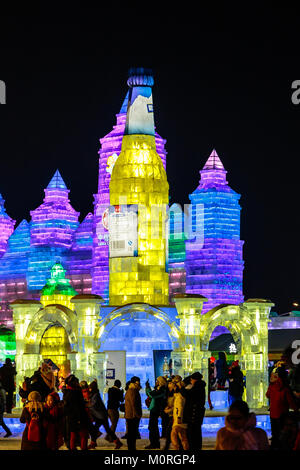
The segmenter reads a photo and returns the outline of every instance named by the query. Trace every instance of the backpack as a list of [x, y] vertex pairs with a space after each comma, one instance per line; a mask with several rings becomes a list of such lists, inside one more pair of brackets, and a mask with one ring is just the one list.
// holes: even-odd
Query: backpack
[[40, 422], [40, 418], [38, 413], [36, 412], [31, 412], [31, 419], [28, 428], [28, 441], [35, 442], [39, 442], [41, 438]]

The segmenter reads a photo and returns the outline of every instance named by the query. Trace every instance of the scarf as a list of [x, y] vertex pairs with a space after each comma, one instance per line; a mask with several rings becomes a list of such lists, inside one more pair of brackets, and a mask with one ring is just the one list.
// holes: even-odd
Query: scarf
[[44, 363], [42, 366], [40, 371], [41, 375], [42, 378], [51, 391], [52, 390], [55, 388], [55, 378], [53, 373], [51, 369], [48, 365], [49, 364]]

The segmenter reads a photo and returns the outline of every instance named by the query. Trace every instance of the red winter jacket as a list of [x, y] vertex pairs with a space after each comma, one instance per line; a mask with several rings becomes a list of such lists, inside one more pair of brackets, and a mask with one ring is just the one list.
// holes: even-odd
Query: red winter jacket
[[270, 418], [276, 419], [287, 413], [288, 413], [289, 409], [297, 410], [297, 406], [294, 399], [291, 391], [288, 386], [284, 385], [281, 378], [279, 378], [274, 382], [270, 383], [267, 391], [266, 396], [270, 401]]

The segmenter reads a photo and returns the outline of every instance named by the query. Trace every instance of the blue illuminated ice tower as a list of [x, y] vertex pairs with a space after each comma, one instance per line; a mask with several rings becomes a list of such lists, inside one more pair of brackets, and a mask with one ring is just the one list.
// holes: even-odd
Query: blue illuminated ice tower
[[242, 254], [243, 241], [240, 240], [240, 212], [241, 208], [239, 204], [240, 195], [230, 188], [226, 179], [226, 171], [217, 153], [214, 149], [200, 173], [201, 178], [197, 189], [189, 196], [191, 202], [190, 233], [189, 238], [186, 242], [186, 292], [200, 294], [208, 298], [208, 302], [204, 303], [203, 313], [221, 304], [239, 304], [244, 300], [243, 293], [243, 268], [244, 264]]

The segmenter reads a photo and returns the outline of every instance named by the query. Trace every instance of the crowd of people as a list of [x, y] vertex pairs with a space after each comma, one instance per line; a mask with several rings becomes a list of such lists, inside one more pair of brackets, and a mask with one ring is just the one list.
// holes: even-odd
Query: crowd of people
[[[85, 450], [97, 448], [97, 440], [105, 430], [105, 439], [115, 444], [115, 450], [124, 446], [120, 439], [126, 439], [128, 451], [136, 451], [136, 441], [141, 438], [139, 428], [143, 413], [141, 394], [142, 386], [139, 377], [133, 376], [126, 384], [124, 392], [120, 380], [115, 380], [114, 385], [108, 389], [107, 406], [103, 401], [95, 379], [90, 383], [80, 381], [73, 373], [65, 379], [55, 377], [50, 363], [45, 361], [31, 378], [25, 378], [19, 392], [23, 405], [20, 421], [25, 424], [21, 445], [21, 450], [57, 450], [64, 445], [72, 451], [78, 448]], [[276, 364], [270, 375], [270, 382], [266, 395], [268, 399], [272, 437], [270, 443], [266, 432], [256, 426], [256, 416], [242, 399], [244, 390], [244, 377], [238, 362], [234, 361], [229, 366], [224, 363], [224, 357], [221, 353], [219, 359], [210, 362], [209, 373], [208, 402], [211, 409], [210, 390], [228, 389], [229, 410], [225, 420], [225, 426], [217, 432], [215, 450], [300, 450], [300, 418], [299, 414], [300, 398], [300, 367], [293, 365], [290, 361], [291, 355], [287, 354]], [[202, 426], [205, 413], [206, 385], [200, 372], [195, 372], [187, 378], [176, 375], [170, 378], [159, 376], [152, 388], [147, 380], [145, 385], [146, 399], [145, 404], [149, 410], [149, 443], [144, 449], [180, 450], [197, 451], [202, 450]], [[4, 412], [10, 413], [13, 405], [12, 398], [16, 371], [8, 359], [0, 371], [0, 424], [6, 432], [4, 438], [13, 435], [3, 419]], [[120, 438], [115, 434], [121, 411], [125, 413], [126, 433]]]
[[[70, 374], [65, 380], [57, 381], [50, 365], [45, 362], [30, 378], [26, 378], [20, 388], [19, 393], [24, 403], [21, 415], [20, 422], [26, 424], [22, 435], [21, 450], [58, 450], [63, 444], [70, 450], [77, 450], [78, 446], [82, 450], [95, 449], [97, 444], [97, 438], [102, 434], [99, 428], [103, 427], [106, 432], [105, 438], [109, 441], [115, 443], [115, 449], [119, 449], [123, 444], [115, 433], [118, 419], [118, 409], [123, 398], [123, 394], [120, 389], [121, 385], [120, 381], [115, 381], [115, 385], [109, 389], [109, 400], [107, 408], [103, 401], [95, 379], [89, 384], [85, 381], [80, 381], [74, 374]], [[108, 422], [111, 415], [111, 424]], [[59, 392], [63, 394], [61, 399]], [[114, 390], [119, 391], [117, 395]]]

